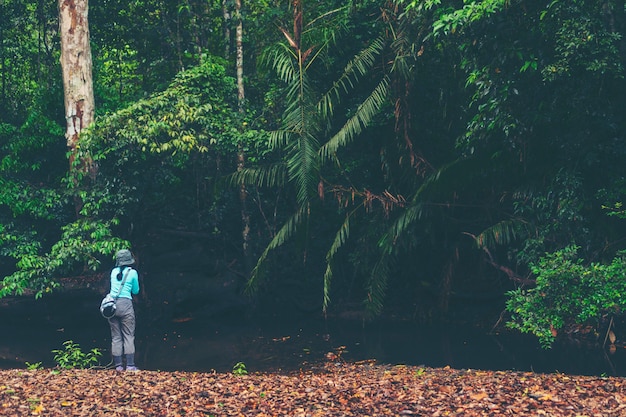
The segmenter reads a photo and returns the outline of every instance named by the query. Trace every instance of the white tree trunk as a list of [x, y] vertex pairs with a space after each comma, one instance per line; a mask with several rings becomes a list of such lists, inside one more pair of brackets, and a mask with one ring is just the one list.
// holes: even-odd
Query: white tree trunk
[[243, 22], [241, 10], [242, 8], [242, 0], [235, 0], [235, 12], [237, 17], [236, 36], [236, 71], [238, 91], [238, 95], [239, 111], [243, 113], [244, 109], [245, 93], [243, 75], [244, 62], [243, 43]]
[[[74, 167], [75, 154], [79, 144], [80, 133], [94, 121], [94, 99], [92, 73], [92, 60], [88, 22], [88, 0], [59, 0], [59, 19], [61, 43], [61, 62], [63, 78], [65, 111], [66, 119], [66, 142], [71, 154], [70, 158], [71, 167]], [[88, 160], [79, 161], [79, 167], [89, 172], [92, 168]]]
[[[236, 46], [236, 73], [238, 93], [238, 106], [239, 112], [243, 115], [245, 112], [245, 94], [243, 73], [244, 65], [243, 59], [244, 55], [243, 50], [243, 22], [241, 10], [242, 8], [242, 0], [235, 0], [235, 14], [237, 22], [235, 38]], [[242, 223], [242, 238], [243, 242], [242, 246], [246, 271], [249, 272], [250, 265], [249, 254], [250, 226], [250, 218], [247, 209], [247, 192], [245, 184], [240, 184], [240, 196]], [[245, 168], [245, 151], [241, 140], [238, 145], [237, 166], [237, 170], [240, 171]]]

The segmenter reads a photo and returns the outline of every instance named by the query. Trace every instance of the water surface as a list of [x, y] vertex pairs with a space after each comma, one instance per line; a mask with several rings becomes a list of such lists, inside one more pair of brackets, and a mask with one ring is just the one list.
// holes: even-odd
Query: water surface
[[[379, 363], [496, 370], [510, 370], [591, 375], [607, 375], [626, 376], [626, 352], [621, 348], [612, 356], [600, 348], [591, 349], [569, 344], [558, 344], [551, 350], [542, 350], [534, 338], [516, 333], [490, 334], [484, 330], [467, 327], [456, 327], [444, 324], [424, 326], [409, 322], [377, 322], [366, 325], [357, 320], [324, 319], [318, 315], [252, 314], [226, 314], [221, 316], [168, 319], [153, 316], [148, 310], [138, 308], [137, 363], [144, 369], [170, 371], [230, 371], [236, 363], [243, 362], [249, 371], [291, 371], [330, 360], [341, 361], [374, 360]], [[96, 296], [60, 300], [22, 300], [11, 307], [0, 307], [0, 368], [24, 368], [25, 364], [41, 362], [46, 367], [54, 366], [52, 349], [62, 349], [64, 340], [73, 340], [86, 351], [95, 347], [103, 350], [102, 366], [109, 362], [109, 325], [99, 314], [96, 307], [99, 301]]]

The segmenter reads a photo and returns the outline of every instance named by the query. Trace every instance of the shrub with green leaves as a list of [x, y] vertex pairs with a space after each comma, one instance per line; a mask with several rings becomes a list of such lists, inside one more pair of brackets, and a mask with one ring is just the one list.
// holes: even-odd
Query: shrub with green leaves
[[[251, 119], [245, 121], [233, 105], [236, 93], [234, 80], [226, 75], [225, 61], [208, 56], [203, 64], [179, 73], [168, 88], [102, 117], [81, 133], [81, 144], [76, 160], [90, 157], [98, 166], [98, 174], [93, 178], [84, 176], [84, 171], [77, 169], [67, 173], [67, 160], [61, 155], [62, 170], [57, 167], [57, 176], [49, 188], [33, 187], [31, 183], [41, 183], [40, 179], [27, 181], [21, 180], [27, 167], [26, 155], [46, 154], [37, 147], [28, 153], [24, 149], [27, 144], [0, 147], [0, 153], [20, 149], [19, 155], [0, 159], [0, 227], [0, 257], [5, 257], [7, 276], [0, 278], [0, 298], [32, 291], [37, 298], [54, 291], [61, 277], [82, 276], [96, 271], [111, 261], [113, 254], [121, 247], [131, 247], [126, 226], [132, 223], [139, 231], [143, 225], [158, 224], [162, 227], [178, 223], [181, 218], [198, 218], [197, 227], [216, 231], [229, 222], [221, 217], [233, 199], [224, 192], [198, 192], [198, 190], [213, 190], [225, 166], [236, 170], [235, 155], [239, 143], [246, 149], [248, 162], [254, 159], [256, 146], [262, 154], [264, 147], [263, 134], [248, 127], [244, 133], [239, 129], [252, 123]], [[0, 124], [0, 142], [21, 139], [11, 126]], [[76, 215], [75, 201], [80, 201], [80, 214]]]
[[63, 369], [87, 369], [97, 364], [102, 353], [99, 348], [94, 348], [87, 352], [83, 352], [79, 345], [71, 340], [63, 342], [65, 348], [62, 350], [54, 350], [51, 352], [55, 354], [54, 359], [57, 364], [57, 366]]
[[38, 370], [43, 369], [43, 367], [42, 362], [31, 363], [27, 361], [25, 363], [26, 367], [27, 365], [27, 370]]
[[530, 289], [517, 289], [508, 293], [507, 310], [511, 312], [512, 316], [508, 326], [522, 332], [536, 335], [544, 348], [551, 347], [561, 330], [566, 330], [582, 325], [590, 325], [597, 329], [600, 325], [603, 317], [621, 315], [626, 305], [626, 253], [621, 252], [609, 264], [593, 263], [586, 265], [577, 256], [578, 246], [570, 246], [542, 257], [539, 262], [531, 267], [531, 271], [536, 277], [536, 286]]
[[232, 373], [237, 376], [243, 376], [248, 374], [248, 372], [246, 366], [243, 362], [237, 362], [233, 367]]

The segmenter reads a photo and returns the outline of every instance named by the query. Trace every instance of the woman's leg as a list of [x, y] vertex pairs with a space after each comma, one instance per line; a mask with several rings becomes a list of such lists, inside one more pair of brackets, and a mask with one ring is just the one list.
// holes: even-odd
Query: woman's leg
[[110, 327], [111, 333], [111, 352], [114, 364], [117, 370], [122, 370], [123, 341], [122, 332], [122, 326], [120, 318], [115, 316], [109, 320]]
[[120, 299], [118, 302], [118, 309], [121, 309], [120, 314], [121, 318], [120, 322], [121, 326], [121, 331], [123, 342], [123, 348], [126, 359], [126, 363], [127, 369], [134, 369], [135, 367], [134, 359], [135, 349], [135, 330], [136, 322], [132, 300], [126, 299]]

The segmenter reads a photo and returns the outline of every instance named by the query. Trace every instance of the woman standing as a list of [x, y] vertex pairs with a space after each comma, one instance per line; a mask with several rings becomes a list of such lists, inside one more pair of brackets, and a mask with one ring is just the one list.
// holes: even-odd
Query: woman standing
[[127, 371], [138, 371], [134, 361], [135, 351], [135, 346], [134, 342], [135, 334], [135, 326], [136, 322], [132, 299], [132, 296], [139, 293], [139, 285], [138, 274], [136, 270], [131, 267], [136, 262], [130, 251], [126, 249], [121, 249], [116, 254], [116, 266], [112, 269], [110, 278], [111, 286], [110, 294], [117, 299], [115, 315], [109, 321], [111, 332], [112, 344], [111, 351], [115, 368], [118, 371], [124, 371], [123, 356], [125, 356], [126, 368]]

